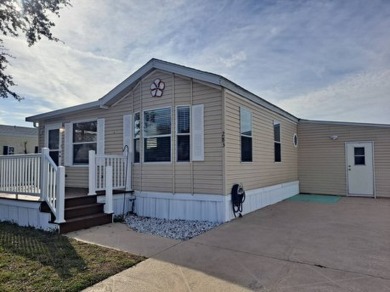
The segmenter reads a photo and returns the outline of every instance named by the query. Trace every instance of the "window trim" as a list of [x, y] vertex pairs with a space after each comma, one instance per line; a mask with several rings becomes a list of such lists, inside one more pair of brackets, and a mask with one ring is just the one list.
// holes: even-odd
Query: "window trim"
[[[273, 138], [274, 150], [274, 163], [282, 163], [282, 146], [281, 139], [282, 135], [281, 128], [281, 123], [279, 121], [275, 120], [273, 122], [273, 134], [274, 140]], [[276, 149], [275, 144], [279, 144], [280, 146], [280, 161], [277, 161], [275, 155], [276, 157]], [[278, 125], [279, 125], [279, 141], [276, 141], [275, 138], [275, 126]]]
[[[243, 163], [253, 163], [253, 115], [251, 110], [245, 107], [240, 106], [239, 123], [240, 144], [240, 162]], [[249, 161], [243, 161], [242, 158], [242, 137], [251, 138], [251, 160]], [[242, 134], [241, 129], [242, 121], [241, 116], [242, 118], [242, 114], [241, 114], [244, 110], [250, 114], [250, 119], [251, 133], [250, 137], [249, 135]]]
[[[192, 144], [192, 114], [191, 105], [187, 104], [183, 105], [176, 105], [175, 108], [175, 143], [176, 153], [175, 162], [180, 164], [183, 163], [190, 163], [192, 160], [192, 150], [191, 152]], [[189, 160], [187, 161], [178, 161], [178, 150], [177, 143], [178, 141], [177, 136], [189, 136], [189, 144], [190, 148], [189, 153]], [[179, 133], [178, 128], [178, 108], [180, 108], [181, 107], [188, 107], [189, 113], [189, 133]]]
[[[142, 118], [141, 129], [142, 135], [141, 133], [142, 141], [142, 147], [140, 147], [142, 150], [142, 158], [140, 152], [140, 162], [148, 164], [171, 164], [172, 162], [172, 158], [173, 154], [172, 149], [172, 120], [172, 106], [164, 106], [162, 107], [151, 108], [143, 109], [142, 112]], [[146, 136], [144, 132], [144, 116], [146, 111], [160, 110], [158, 109], [160, 109], [170, 109], [170, 115], [171, 129], [170, 134], [160, 135]], [[144, 139], [147, 138], [161, 138], [163, 137], [170, 137], [170, 161], [145, 161], [145, 146]]]

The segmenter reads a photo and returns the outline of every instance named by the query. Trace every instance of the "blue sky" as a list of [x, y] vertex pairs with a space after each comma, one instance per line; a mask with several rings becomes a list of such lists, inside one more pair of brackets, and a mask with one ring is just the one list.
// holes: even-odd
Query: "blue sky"
[[169, 1], [83, 0], [72, 1], [73, 7], [63, 9], [52, 32], [65, 43], [55, 43], [44, 40], [30, 48], [23, 39], [5, 39], [5, 44], [14, 56], [8, 69], [18, 85], [14, 90], [26, 98], [20, 102], [10, 99], [0, 100], [0, 124], [32, 126], [24, 121], [25, 117], [69, 106], [97, 100], [153, 57], [222, 75], [263, 98], [279, 106], [300, 118], [310, 119], [376, 123], [390, 123], [390, 1], [361, 1], [357, 0], [329, 1], [244, 1], [201, 1], [173, 0]]

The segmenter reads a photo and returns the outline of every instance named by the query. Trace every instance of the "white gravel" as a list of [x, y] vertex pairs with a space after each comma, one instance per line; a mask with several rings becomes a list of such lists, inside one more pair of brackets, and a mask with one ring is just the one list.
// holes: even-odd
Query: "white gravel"
[[160, 219], [156, 218], [144, 217], [132, 215], [128, 215], [125, 219], [126, 224], [131, 228], [136, 231], [142, 233], [147, 233], [160, 236], [177, 240], [186, 240], [190, 239], [207, 231], [221, 224], [221, 223], [202, 221], [176, 220]]

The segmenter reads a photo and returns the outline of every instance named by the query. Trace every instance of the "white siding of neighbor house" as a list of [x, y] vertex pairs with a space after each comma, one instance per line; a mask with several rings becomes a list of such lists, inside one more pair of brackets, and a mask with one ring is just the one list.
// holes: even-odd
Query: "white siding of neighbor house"
[[[383, 197], [390, 197], [390, 127], [366, 125], [340, 124], [335, 123], [302, 121], [298, 125], [299, 147], [299, 172], [300, 188], [301, 192], [308, 193], [343, 195], [347, 194], [346, 164], [345, 155], [345, 142], [373, 142], [374, 152], [374, 165], [376, 196]], [[334, 135], [338, 136], [337, 141], [329, 138]]]
[[[245, 190], [257, 189], [298, 180], [298, 150], [293, 144], [293, 136], [297, 131], [297, 123], [285, 117], [275, 113], [248, 100], [226, 91], [225, 96], [225, 150], [226, 194], [230, 193], [233, 184], [242, 183]], [[244, 107], [252, 113], [252, 144], [253, 162], [241, 162], [240, 114], [240, 107]], [[281, 162], [274, 162], [274, 131], [273, 129], [274, 121], [280, 122], [281, 128]]]
[[[144, 110], [166, 107], [171, 107], [172, 119], [172, 134], [171, 138], [172, 152], [172, 162], [161, 163], [137, 163], [133, 165], [132, 177], [133, 189], [140, 191], [152, 192], [221, 194], [223, 189], [222, 168], [222, 145], [221, 141], [222, 125], [222, 92], [220, 88], [214, 87], [172, 74], [156, 70], [146, 76], [120, 101], [108, 109], [99, 109], [68, 115], [62, 119], [54, 119], [40, 122], [39, 141], [41, 148], [44, 144], [44, 125], [57, 122], [61, 123], [92, 120], [99, 118], [105, 118], [105, 154], [116, 154], [122, 152], [123, 144], [123, 115], [141, 112], [141, 123]], [[183, 162], [176, 162], [176, 137], [175, 122], [176, 106], [183, 105], [195, 105], [204, 104], [204, 137], [205, 161]], [[66, 168], [66, 185], [74, 187], [88, 187], [88, 166], [71, 166]], [[164, 95], [158, 99], [150, 96], [150, 85], [157, 77], [165, 83]], [[141, 162], [143, 158], [143, 152], [141, 147]]]
[[35, 152], [35, 147], [38, 146], [38, 133], [37, 129], [31, 129], [23, 127], [13, 126], [0, 125], [0, 155], [3, 155], [3, 146], [7, 146], [14, 147], [14, 154], [23, 154], [27, 153], [29, 154]]

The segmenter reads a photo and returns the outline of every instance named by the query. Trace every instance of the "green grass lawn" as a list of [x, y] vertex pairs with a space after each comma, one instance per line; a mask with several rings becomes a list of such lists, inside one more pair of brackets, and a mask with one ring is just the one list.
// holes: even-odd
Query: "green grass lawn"
[[79, 291], [140, 262], [146, 258], [127, 253], [80, 242], [55, 233], [46, 232], [30, 228], [20, 227], [14, 224], [0, 222], [0, 291]]

